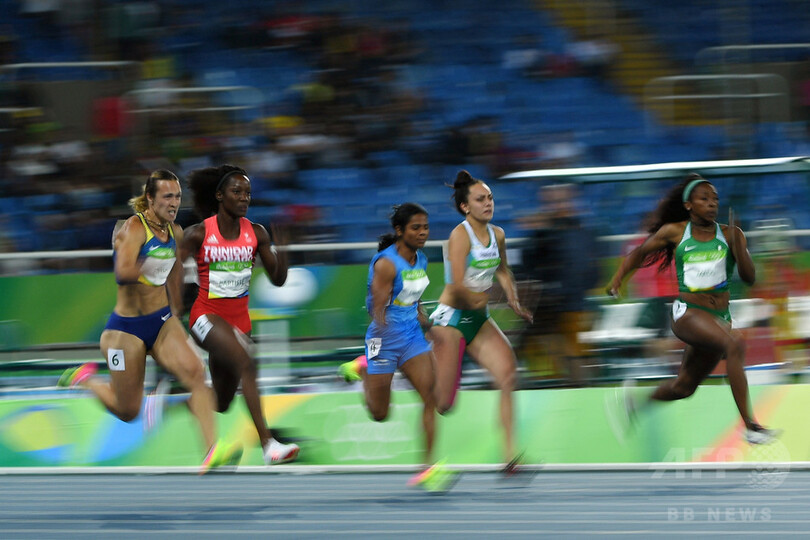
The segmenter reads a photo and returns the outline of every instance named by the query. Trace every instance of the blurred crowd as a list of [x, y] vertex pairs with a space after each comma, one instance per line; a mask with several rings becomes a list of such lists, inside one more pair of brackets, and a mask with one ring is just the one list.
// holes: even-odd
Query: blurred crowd
[[[8, 203], [45, 216], [33, 218], [33, 227], [46, 233], [79, 225], [83, 233], [41, 242], [22, 233], [4, 240], [6, 250], [107, 248], [109, 239], [92, 231], [125, 213], [125, 203], [147, 170], [162, 165], [183, 174], [196, 167], [232, 161], [246, 167], [254, 179], [255, 206], [279, 207], [271, 215], [294, 228], [296, 241], [341, 240], [340, 230], [324, 235], [329, 226], [301, 180], [300, 171], [346, 167], [376, 170], [398, 165], [479, 166], [483, 176], [491, 178], [519, 169], [580, 165], [586, 150], [572, 132], [549, 133], [526, 144], [510, 144], [496, 116], [469, 114], [455, 122], [441, 121], [441, 100], [403, 68], [424, 65], [434, 53], [421, 42], [407, 17], [382, 19], [328, 11], [309, 13], [285, 4], [247, 10], [218, 10], [215, 23], [204, 8], [183, 2], [105, 1], [39, 2], [24, 0], [8, 3], [10, 19], [0, 29], [0, 64], [12, 66], [0, 72], [0, 183]], [[503, 70], [533, 79], [585, 76], [605, 80], [619, 51], [597, 35], [573, 42], [567, 50], [552, 51], [542, 45], [540, 36], [522, 35], [493, 62]], [[273, 97], [186, 91], [200, 86], [202, 57], [222, 53], [240, 63], [265, 51], [281, 52], [304, 72], [291, 68], [272, 72], [291, 79], [273, 85]], [[18, 64], [47, 61], [114, 62], [85, 68], [35, 68]], [[444, 181], [443, 169], [437, 169], [437, 183]], [[180, 222], [196, 219], [185, 213]], [[222, 86], [229, 86], [226, 69]]]

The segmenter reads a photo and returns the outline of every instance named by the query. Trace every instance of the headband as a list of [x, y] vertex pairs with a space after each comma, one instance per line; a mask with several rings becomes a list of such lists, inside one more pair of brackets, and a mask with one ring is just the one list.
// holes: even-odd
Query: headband
[[684, 189], [682, 199], [684, 203], [688, 201], [692, 190], [699, 184], [704, 182], [709, 183], [706, 179], [702, 178], [698, 178], [691, 181]]
[[222, 187], [227, 179], [236, 174], [245, 174], [243, 170], [236, 169], [225, 173], [219, 181], [215, 189], [215, 193], [221, 190]]

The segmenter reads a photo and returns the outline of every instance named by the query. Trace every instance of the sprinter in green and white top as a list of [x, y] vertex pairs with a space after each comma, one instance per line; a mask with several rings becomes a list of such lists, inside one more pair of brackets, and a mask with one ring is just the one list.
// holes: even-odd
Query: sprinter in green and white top
[[729, 247], [720, 225], [714, 223], [715, 233], [714, 237], [706, 241], [701, 241], [695, 238], [692, 233], [692, 223], [688, 222], [684, 230], [683, 236], [675, 251], [676, 270], [680, 293], [709, 292], [720, 293], [729, 291], [729, 277], [733, 275], [735, 264], [734, 258], [730, 256]]
[[680, 370], [676, 378], [664, 382], [637, 404], [627, 392], [622, 399], [627, 409], [613, 418], [629, 418], [651, 400], [668, 401], [683, 399], [693, 394], [701, 382], [714, 370], [720, 359], [725, 358], [728, 378], [736, 405], [745, 426], [745, 439], [752, 444], [772, 442], [780, 430], [765, 429], [756, 421], [750, 409], [748, 387], [744, 370], [745, 342], [741, 332], [732, 329], [729, 307], [729, 283], [736, 262], [739, 276], [745, 284], [752, 285], [755, 280], [755, 269], [743, 232], [734, 222], [733, 212], [729, 209], [729, 225], [717, 224], [719, 200], [715, 186], [694, 172], [670, 191], [650, 218], [649, 237], [625, 258], [607, 288], [608, 295], [618, 296], [624, 278], [637, 268], [659, 263], [663, 271], [674, 261], [679, 285], [679, 298], [672, 303], [672, 331], [686, 345]]
[[[465, 220], [460, 224], [466, 229], [470, 242], [470, 250], [466, 260], [463, 283], [465, 287], [475, 292], [486, 292], [491, 288], [501, 261], [499, 246], [495, 234], [495, 230], [493, 226], [487, 223], [486, 228], [489, 242], [485, 245], [479, 240], [469, 222]], [[445, 273], [445, 283], [453, 283], [452, 273], [452, 264], [448, 257], [448, 253], [446, 251], [444, 255]]]
[[523, 319], [531, 321], [532, 315], [520, 305], [514, 279], [507, 263], [504, 232], [502, 228], [490, 224], [494, 210], [494, 200], [490, 188], [482, 181], [474, 178], [466, 171], [459, 171], [454, 183], [454, 200], [456, 208], [466, 219], [454, 228], [448, 241], [445, 257], [446, 282], [437, 307], [431, 315], [433, 326], [430, 331], [436, 359], [436, 389], [438, 409], [442, 413], [450, 409], [454, 402], [461, 374], [461, 361], [465, 351], [491, 374], [496, 386], [501, 390], [499, 409], [505, 437], [506, 473], [514, 473], [517, 459], [513, 438], [512, 421], [513, 416], [511, 395], [516, 383], [516, 358], [508, 340], [489, 315], [487, 307], [489, 290], [495, 278], [505, 292], [509, 306]]

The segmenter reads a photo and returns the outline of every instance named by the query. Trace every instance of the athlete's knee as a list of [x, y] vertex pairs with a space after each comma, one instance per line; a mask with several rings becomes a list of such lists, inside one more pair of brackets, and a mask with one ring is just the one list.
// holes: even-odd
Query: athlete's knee
[[368, 404], [368, 409], [371, 416], [373, 420], [377, 422], [381, 422], [385, 421], [388, 417], [389, 413], [389, 405], [376, 405]]
[[233, 400], [233, 396], [221, 396], [218, 394], [216, 399], [217, 407], [217, 412], [222, 413], [226, 412], [229, 408]]
[[116, 416], [121, 420], [125, 422], [131, 422], [139, 416], [140, 412], [140, 403], [131, 402], [133, 403], [124, 404], [120, 406], [116, 412]]
[[205, 384], [205, 370], [202, 363], [195, 359], [189, 361], [180, 369], [180, 373], [176, 374], [181, 381], [187, 388], [191, 389]]
[[677, 381], [673, 383], [671, 388], [673, 399], [677, 400], [687, 398], [691, 396], [695, 393], [698, 384], [694, 384], [690, 381]]
[[249, 356], [245, 355], [246, 356], [238, 358], [238, 362], [241, 372], [245, 375], [255, 377], [258, 373], [258, 364], [257, 360]]
[[727, 361], [734, 362], [741, 362], [744, 360], [746, 348], [745, 340], [741, 334], [735, 333], [728, 338], [725, 349], [725, 354]]
[[437, 405], [436, 410], [440, 415], [444, 415], [452, 411], [454, 404], [453, 402], [443, 403], [442, 404], [441, 402]]
[[505, 366], [495, 374], [495, 382], [498, 388], [501, 390], [509, 391], [514, 390], [517, 382], [517, 374], [514, 362], [512, 362], [507, 366]]
[[432, 394], [431, 395], [423, 397], [423, 404], [425, 410], [429, 410], [435, 412], [438, 408], [437, 403], [435, 399]]

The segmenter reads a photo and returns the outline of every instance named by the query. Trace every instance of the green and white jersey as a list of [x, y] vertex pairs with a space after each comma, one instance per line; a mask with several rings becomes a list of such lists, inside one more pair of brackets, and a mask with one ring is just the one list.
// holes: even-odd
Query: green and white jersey
[[[467, 232], [471, 243], [470, 252], [467, 258], [463, 284], [473, 292], [484, 292], [490, 289], [494, 280], [495, 273], [501, 262], [500, 254], [493, 226], [487, 225], [490, 240], [486, 246], [481, 243], [476, 236], [470, 224], [465, 219], [462, 223]], [[444, 262], [445, 270], [445, 283], [452, 283], [452, 270], [450, 262], [445, 252]]]
[[729, 280], [733, 274], [735, 262], [731, 254], [730, 249], [719, 224], [716, 224], [716, 233], [714, 239], [704, 242], [698, 241], [691, 234], [691, 221], [685, 227], [683, 236], [675, 251], [675, 262], [679, 288], [679, 292], [723, 292], [729, 290]]

